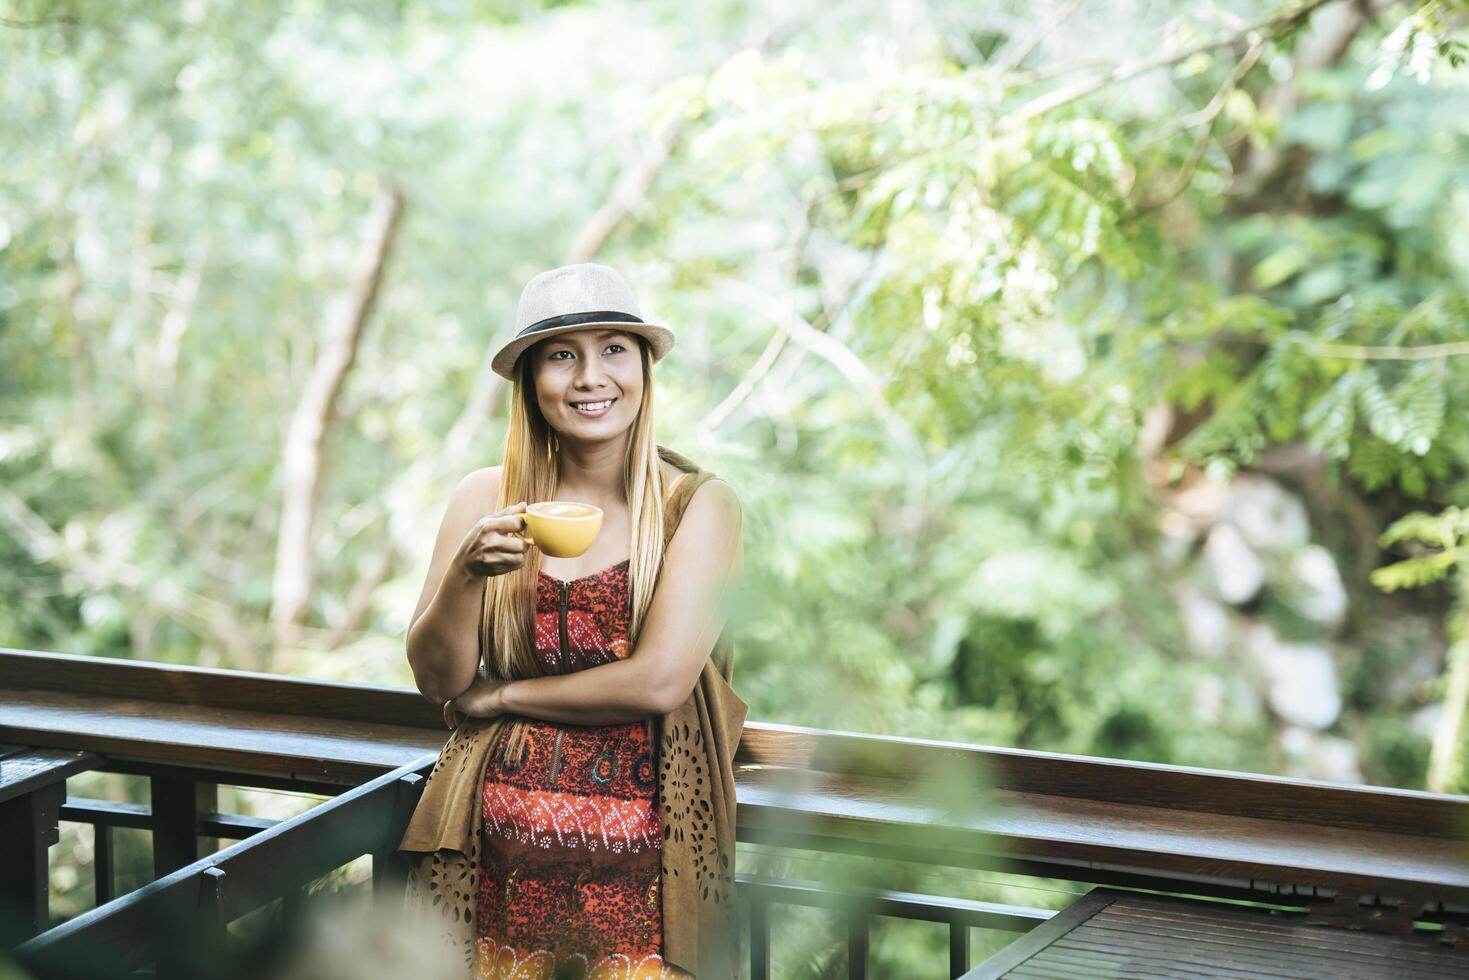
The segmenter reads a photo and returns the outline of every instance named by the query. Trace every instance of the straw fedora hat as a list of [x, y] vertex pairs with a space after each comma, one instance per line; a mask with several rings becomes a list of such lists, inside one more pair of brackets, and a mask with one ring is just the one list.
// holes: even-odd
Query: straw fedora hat
[[667, 326], [644, 322], [631, 286], [617, 270], [603, 264], [584, 262], [559, 267], [536, 274], [524, 287], [518, 303], [514, 328], [511, 337], [493, 356], [491, 366], [496, 374], [513, 381], [516, 361], [525, 349], [547, 338], [572, 331], [596, 327], [612, 327], [641, 336], [649, 342], [651, 359], [656, 362], [674, 345], [674, 334]]

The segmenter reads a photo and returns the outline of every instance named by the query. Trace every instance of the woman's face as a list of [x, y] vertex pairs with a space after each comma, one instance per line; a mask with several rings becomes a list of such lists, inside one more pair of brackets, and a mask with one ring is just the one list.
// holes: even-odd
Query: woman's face
[[[643, 381], [639, 339], [634, 335], [606, 327], [567, 332], [533, 346], [525, 355], [531, 358], [531, 371], [540, 412], [560, 438], [599, 441], [625, 432], [634, 422], [642, 399]], [[582, 410], [588, 403], [594, 407], [590, 411]]]

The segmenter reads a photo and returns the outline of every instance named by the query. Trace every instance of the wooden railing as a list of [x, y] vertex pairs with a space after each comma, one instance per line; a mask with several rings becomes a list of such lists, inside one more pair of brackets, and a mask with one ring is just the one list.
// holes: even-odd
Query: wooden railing
[[[371, 855], [374, 895], [389, 903], [401, 896], [404, 864], [395, 853], [433, 757], [392, 770], [290, 819], [279, 821], [214, 854], [199, 859], [20, 944], [17, 954], [40, 975], [73, 974], [105, 964], [111, 967], [153, 968], [161, 974], [185, 978], [199, 975], [199, 963], [214, 962], [229, 953], [226, 925], [278, 898], [299, 903], [303, 886], [363, 855]], [[241, 825], [202, 821], [193, 831], [200, 836], [219, 829], [242, 830]], [[156, 840], [167, 835], [162, 821], [151, 821]], [[83, 810], [74, 814], [85, 820], [96, 812]]]
[[[144, 909], [173, 907], [179, 896], [202, 896], [207, 935], [266, 900], [296, 895], [307, 881], [359, 854], [374, 853], [374, 882], [392, 891], [394, 846], [445, 734], [436, 710], [414, 691], [215, 670], [0, 649], [0, 742], [49, 756], [52, 778], [0, 764], [0, 823], [16, 832], [0, 837], [5, 901], [33, 917], [18, 953], [54, 956], [133, 928]], [[1469, 916], [1469, 802], [1460, 797], [1072, 756], [749, 723], [737, 754], [738, 835], [741, 842], [1220, 898], [1244, 899], [1298, 909], [1314, 921], [1358, 928], [1460, 935]], [[865, 977], [869, 926], [875, 915], [948, 923], [950, 977], [968, 970], [970, 927], [1024, 932], [1053, 915], [1049, 910], [741, 874], [738, 890], [749, 911], [751, 977], [769, 977], [771, 908], [781, 905], [822, 906], [846, 913], [849, 976]], [[104, 842], [110, 826], [152, 829], [157, 881], [112, 900], [106, 844], [98, 845], [99, 908], [50, 929], [44, 891], [45, 850], [60, 819], [95, 823]], [[308, 790], [337, 798], [280, 824], [217, 812], [214, 787], [219, 783]], [[154, 780], [152, 807], [64, 798], [64, 776], [89, 768], [143, 774]], [[329, 838], [341, 842], [311, 863], [280, 859]], [[244, 838], [215, 855], [199, 854], [199, 837]], [[155, 951], [133, 945], [130, 952], [167, 970]]]

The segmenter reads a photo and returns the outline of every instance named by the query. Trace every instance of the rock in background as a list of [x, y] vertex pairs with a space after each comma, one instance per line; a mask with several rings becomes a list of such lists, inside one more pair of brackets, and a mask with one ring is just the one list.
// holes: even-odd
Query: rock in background
[[[1444, 651], [1430, 630], [1383, 655], [1381, 628], [1353, 629], [1351, 594], [1333, 552], [1315, 540], [1306, 502], [1271, 475], [1241, 472], [1227, 486], [1200, 477], [1181, 488], [1164, 491], [1159, 517], [1159, 558], [1171, 573], [1170, 583], [1190, 655], [1217, 664], [1219, 680], [1202, 684], [1192, 707], [1201, 725], [1216, 722], [1226, 692], [1246, 685], [1272, 720], [1281, 773], [1339, 782], [1364, 782], [1364, 754], [1417, 753], [1424, 726], [1424, 689]], [[1384, 704], [1400, 708], [1401, 722], [1384, 723], [1378, 717]], [[1410, 773], [1414, 762], [1399, 760], [1398, 773]], [[1360, 596], [1371, 591], [1370, 584], [1353, 583]]]

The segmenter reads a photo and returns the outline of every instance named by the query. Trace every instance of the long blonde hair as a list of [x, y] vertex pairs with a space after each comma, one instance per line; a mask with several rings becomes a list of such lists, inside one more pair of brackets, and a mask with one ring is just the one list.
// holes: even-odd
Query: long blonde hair
[[[628, 442], [623, 471], [623, 495], [629, 506], [631, 614], [628, 641], [635, 646], [651, 601], [664, 553], [664, 483], [654, 431], [653, 381], [648, 343], [638, 337], [643, 377], [642, 398]], [[496, 508], [501, 510], [519, 501], [532, 502], [553, 499], [559, 482], [559, 450], [557, 437], [538, 407], [533, 378], [533, 357], [521, 356], [509, 403], [509, 418], [503, 460], [503, 473]], [[481, 651], [486, 670], [494, 677], [512, 680], [542, 674], [534, 654], [534, 608], [540, 565], [539, 548], [518, 569], [487, 579], [486, 613], [489, 617], [490, 649]]]

